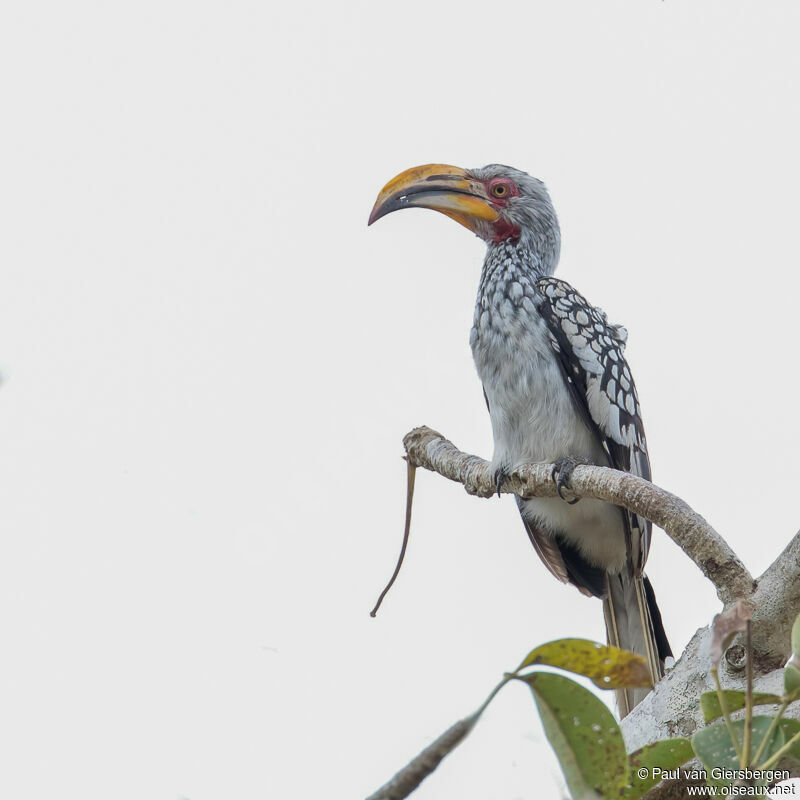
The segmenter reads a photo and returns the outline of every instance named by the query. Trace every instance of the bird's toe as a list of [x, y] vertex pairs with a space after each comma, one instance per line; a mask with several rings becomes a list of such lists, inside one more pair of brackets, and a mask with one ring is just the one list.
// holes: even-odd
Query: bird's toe
[[509, 475], [509, 471], [503, 466], [499, 466], [494, 472], [494, 480], [496, 492], [498, 497], [500, 496], [502, 486]]
[[585, 460], [576, 459], [571, 457], [566, 457], [555, 461], [551, 474], [551, 478], [555, 482], [558, 496], [567, 503], [572, 505], [577, 503], [581, 499], [576, 496], [569, 500], [564, 494], [564, 489], [571, 489], [571, 477], [574, 470], [578, 465], [591, 463]]

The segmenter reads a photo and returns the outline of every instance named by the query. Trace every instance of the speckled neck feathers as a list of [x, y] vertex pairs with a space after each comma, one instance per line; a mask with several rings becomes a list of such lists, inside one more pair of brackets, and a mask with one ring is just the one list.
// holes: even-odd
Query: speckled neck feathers
[[541, 277], [552, 275], [557, 265], [557, 253], [554, 260], [552, 253], [547, 257], [531, 247], [522, 238], [506, 240], [498, 243], [489, 243], [482, 269], [479, 291], [501, 273], [506, 273], [507, 277], [516, 276], [526, 276], [529, 280], [534, 281]]

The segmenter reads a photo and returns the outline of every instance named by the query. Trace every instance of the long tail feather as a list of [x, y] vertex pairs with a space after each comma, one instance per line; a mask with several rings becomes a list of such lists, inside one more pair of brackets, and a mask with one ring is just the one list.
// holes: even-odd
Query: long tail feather
[[[654, 684], [664, 675], [663, 659], [669, 654], [654, 595], [648, 581], [649, 594], [645, 586], [645, 578], [637, 578], [626, 572], [608, 575], [608, 593], [603, 602], [603, 607], [609, 644], [637, 653], [645, 658]], [[625, 716], [650, 692], [648, 688], [617, 690], [617, 699], [621, 718]], [[650, 605], [657, 616], [662, 642], [659, 642]], [[661, 652], [665, 644], [667, 652]]]

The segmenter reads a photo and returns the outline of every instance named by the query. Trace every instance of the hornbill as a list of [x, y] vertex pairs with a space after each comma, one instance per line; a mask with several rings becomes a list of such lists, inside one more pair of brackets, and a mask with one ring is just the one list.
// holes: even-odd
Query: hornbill
[[[653, 684], [663, 675], [664, 661], [671, 653], [651, 584], [643, 572], [651, 537], [651, 523], [640, 516], [598, 500], [566, 501], [562, 490], [569, 487], [569, 475], [578, 462], [608, 466], [650, 479], [650, 465], [636, 389], [623, 353], [628, 332], [621, 326], [610, 323], [601, 309], [592, 306], [569, 283], [553, 277], [560, 254], [560, 232], [556, 214], [544, 183], [519, 170], [498, 164], [467, 170], [441, 163], [410, 168], [393, 178], [381, 191], [370, 216], [369, 225], [394, 210], [416, 207], [436, 210], [460, 223], [486, 242], [487, 250], [480, 279], [470, 342], [491, 419], [494, 442], [493, 469], [498, 490], [509, 471], [524, 463], [553, 463], [559, 497], [516, 499], [527, 534], [540, 559], [557, 579], [575, 585], [584, 595], [602, 598], [608, 642], [646, 657]], [[617, 692], [622, 717], [648, 693], [648, 688]]]

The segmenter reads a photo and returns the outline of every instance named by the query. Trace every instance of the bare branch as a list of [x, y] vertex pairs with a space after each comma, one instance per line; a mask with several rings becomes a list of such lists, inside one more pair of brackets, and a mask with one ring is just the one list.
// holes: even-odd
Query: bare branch
[[479, 713], [461, 720], [453, 725], [396, 774], [391, 780], [366, 799], [369, 800], [401, 800], [406, 797], [418, 787], [420, 783], [436, 769], [443, 758], [462, 742], [474, 725], [480, 715]]
[[[578, 465], [571, 474], [571, 491], [576, 497], [600, 499], [623, 507], [649, 520], [666, 532], [715, 586], [719, 598], [726, 605], [740, 598], [750, 597], [757, 585], [741, 561], [725, 541], [704, 519], [679, 498], [644, 479], [607, 467]], [[483, 497], [492, 496], [496, 491], [493, 474], [488, 462], [476, 456], [464, 453], [439, 433], [425, 426], [413, 430], [403, 438], [409, 463], [436, 472], [449, 479], [463, 484], [468, 493]], [[551, 476], [552, 464], [529, 464], [515, 469], [504, 483], [500, 491], [526, 497], [556, 497], [556, 486]]]

